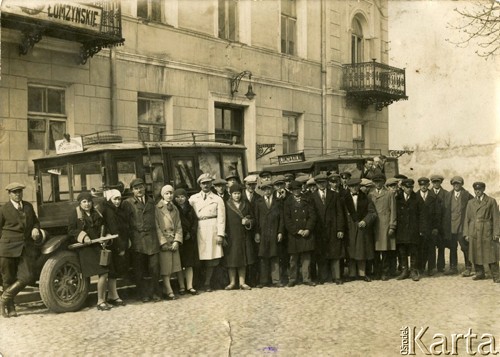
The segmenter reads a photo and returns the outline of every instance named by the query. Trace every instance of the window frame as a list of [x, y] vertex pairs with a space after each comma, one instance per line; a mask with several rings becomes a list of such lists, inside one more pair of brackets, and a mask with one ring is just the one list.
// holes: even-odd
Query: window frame
[[[238, 2], [235, 0], [218, 0], [218, 37], [225, 40], [235, 42], [239, 42], [239, 11]], [[223, 23], [223, 26], [220, 24]]]
[[[296, 4], [295, 0], [281, 0], [281, 29], [280, 33], [281, 53], [291, 55], [296, 55], [297, 51], [297, 15]], [[286, 1], [289, 5], [287, 6], [283, 5]], [[287, 9], [285, 8], [290, 7]]]
[[[162, 23], [164, 18], [163, 14], [164, 0], [137, 0], [137, 6], [136, 11], [137, 18], [139, 18], [154, 22]], [[146, 9], [146, 16], [142, 15], [144, 14], [139, 15], [139, 7], [145, 5]], [[153, 11], [155, 6], [159, 6], [159, 14], [157, 14]], [[142, 9], [141, 12], [145, 12]]]
[[[361, 123], [353, 123], [353, 149], [358, 150], [364, 150], [365, 148], [366, 139], [365, 134], [365, 125]], [[359, 135], [354, 135], [357, 134]]]
[[352, 20], [351, 43], [351, 62], [352, 64], [364, 62], [364, 41], [363, 28], [360, 20], [356, 17]]
[[[166, 133], [166, 107], [165, 109], [166, 100], [163, 98], [147, 97], [148, 96], [139, 95], [137, 99], [137, 120], [138, 140], [145, 142], [145, 141], [163, 141], [165, 137]], [[161, 103], [162, 111], [162, 122], [157, 122], [141, 120], [140, 115], [140, 101], [148, 102], [146, 113], [151, 110], [151, 102], [157, 102]], [[147, 134], [147, 140], [142, 135]], [[157, 129], [161, 132], [156, 132]], [[147, 133], [144, 130], [147, 129]]]
[[[59, 140], [63, 138], [62, 134], [66, 132], [67, 125], [66, 102], [66, 88], [58, 86], [45, 85], [30, 83], [27, 88], [27, 122], [28, 150], [40, 150], [48, 153], [51, 150], [55, 150], [55, 140]], [[41, 102], [39, 106], [40, 110], [30, 110], [30, 89], [36, 89], [42, 89]], [[51, 112], [51, 108], [49, 91], [54, 91], [58, 92], [60, 96], [59, 111]], [[62, 124], [61, 134], [59, 138], [52, 138], [53, 133], [52, 126], [56, 124]], [[32, 133], [43, 133], [43, 141], [40, 148], [38, 145], [40, 143], [33, 142]], [[43, 128], [30, 128], [30, 121], [43, 121]]]
[[[215, 136], [215, 140], [218, 142], [244, 144], [244, 108], [238, 106], [230, 105], [224, 103], [216, 102], [214, 105]], [[225, 128], [225, 113], [228, 109], [232, 113], [238, 113], [237, 117], [231, 115], [230, 122], [230, 128]], [[217, 110], [221, 110], [222, 114], [221, 121], [222, 127], [217, 127]], [[238, 120], [240, 128], [233, 128]], [[240, 139], [235, 142], [234, 137]], [[227, 135], [230, 137], [226, 139]]]
[[[282, 146], [283, 144], [282, 153], [287, 154], [298, 152], [299, 132], [299, 115], [294, 113], [284, 112], [282, 115]], [[291, 132], [289, 131], [290, 127], [290, 120], [293, 119], [294, 123], [295, 131]], [[285, 131], [284, 125], [284, 121], [286, 117], [288, 120], [287, 127]], [[291, 147], [291, 143], [295, 142], [293, 147]], [[285, 147], [285, 142], [287, 143], [286, 148]]]

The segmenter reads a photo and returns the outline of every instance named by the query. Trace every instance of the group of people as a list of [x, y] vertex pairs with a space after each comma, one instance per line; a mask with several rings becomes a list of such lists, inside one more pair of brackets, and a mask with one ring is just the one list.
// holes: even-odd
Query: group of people
[[[130, 182], [131, 197], [126, 198], [116, 189], [104, 191], [104, 200], [98, 200], [89, 192], [82, 192], [77, 196], [78, 206], [69, 213], [68, 235], [82, 246], [77, 250], [83, 277], [98, 276], [97, 290], [97, 309], [103, 311], [125, 304], [117, 292], [117, 278], [124, 277], [132, 267], [138, 298], [144, 302], [177, 299], [170, 279], [175, 273], [178, 283], [177, 294], [199, 294], [196, 288], [211, 292], [217, 279], [226, 290], [292, 286], [300, 283], [311, 286], [331, 281], [339, 285], [357, 279], [369, 282], [373, 279], [388, 280], [393, 277], [418, 281], [423, 273], [432, 276], [437, 271], [449, 275], [458, 274], [457, 249], [459, 244], [464, 256], [465, 268], [461, 275], [478, 280], [485, 279], [485, 265], [489, 267], [494, 282], [500, 282], [499, 265], [500, 216], [497, 201], [485, 194], [486, 185], [482, 182], [473, 183], [474, 196], [465, 190], [463, 177], [451, 177], [452, 191], [445, 191], [441, 186], [444, 178], [439, 175], [418, 178], [417, 182], [402, 175], [387, 179], [382, 168], [372, 164], [370, 170], [364, 170], [360, 178], [354, 178], [350, 172], [334, 173], [321, 173], [315, 176], [287, 174], [273, 177], [270, 172], [248, 175], [241, 183], [236, 173], [222, 179], [203, 173], [198, 178], [199, 192], [189, 196], [185, 189], [164, 185], [158, 202], [146, 194], [146, 183], [139, 177]], [[17, 293], [34, 280], [33, 257], [45, 234], [30, 203], [22, 200], [24, 185], [13, 182], [6, 187], [10, 200], [0, 209], [0, 272], [3, 284], [0, 306], [3, 317], [17, 316], [13, 300]], [[92, 243], [98, 238], [110, 234], [116, 237], [109, 245]], [[445, 249], [449, 249], [449, 268], [445, 271]]]

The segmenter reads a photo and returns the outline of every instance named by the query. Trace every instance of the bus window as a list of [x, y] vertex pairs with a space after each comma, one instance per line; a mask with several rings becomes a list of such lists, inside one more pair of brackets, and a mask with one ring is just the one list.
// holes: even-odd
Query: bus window
[[132, 160], [128, 161], [117, 161], [117, 167], [118, 181], [123, 183], [125, 188], [127, 188], [131, 181], [137, 177], [136, 163]]
[[186, 187], [189, 189], [196, 189], [196, 180], [194, 166], [194, 159], [189, 157], [189, 158], [183, 157], [185, 158], [176, 157], [178, 158], [172, 158], [173, 169], [174, 177], [173, 176], [174, 183], [174, 187]]
[[[200, 173], [209, 173], [212, 177], [216, 177], [216, 178], [220, 177], [221, 172], [220, 168], [219, 155], [205, 152], [204, 152], [199, 155], [199, 165]], [[225, 176], [221, 177], [224, 178]]]
[[90, 191], [93, 189], [97, 192], [102, 192], [102, 184], [101, 167], [100, 162], [87, 162], [73, 165], [73, 191], [75, 200], [78, 194], [83, 191]]
[[223, 173], [224, 177], [228, 176], [230, 172], [237, 171], [240, 178], [242, 180], [244, 179], [243, 174], [243, 167], [242, 156], [237, 154], [223, 154]]
[[43, 203], [53, 202], [68, 201], [69, 199], [69, 193], [68, 174], [66, 166], [61, 166], [48, 169], [42, 173], [41, 179], [42, 199]]

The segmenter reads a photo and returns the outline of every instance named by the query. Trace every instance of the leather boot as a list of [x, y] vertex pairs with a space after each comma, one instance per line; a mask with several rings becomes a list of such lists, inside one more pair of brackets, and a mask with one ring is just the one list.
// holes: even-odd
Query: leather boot
[[12, 284], [6, 289], [4, 291], [0, 299], [0, 308], [2, 311], [2, 316], [7, 318], [17, 316], [17, 312], [15, 311], [14, 302], [14, 297], [27, 285], [21, 281], [17, 281]]
[[7, 308], [9, 317], [18, 317], [17, 312], [15, 308], [15, 305], [13, 300], [12, 300], [8, 302]]

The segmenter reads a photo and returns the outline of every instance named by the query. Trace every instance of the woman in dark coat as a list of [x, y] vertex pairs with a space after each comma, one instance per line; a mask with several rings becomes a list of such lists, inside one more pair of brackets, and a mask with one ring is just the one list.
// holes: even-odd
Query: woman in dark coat
[[269, 273], [271, 269], [271, 277], [273, 286], [278, 287], [282, 286], [280, 282], [279, 269], [279, 258], [278, 245], [283, 239], [285, 231], [282, 206], [277, 199], [273, 197], [273, 185], [269, 182], [264, 182], [260, 188], [263, 192], [262, 197], [259, 197], [255, 204], [256, 232], [256, 240], [258, 244], [258, 255], [260, 262], [260, 282], [256, 287], [262, 287], [268, 283]]
[[179, 285], [179, 294], [181, 295], [185, 294], [186, 289], [190, 294], [195, 295], [199, 293], [193, 288], [193, 279], [194, 273], [193, 269], [199, 265], [199, 259], [197, 241], [198, 220], [195, 212], [193, 208], [189, 203], [187, 193], [185, 189], [176, 189], [174, 192], [174, 203], [178, 209], [180, 216], [183, 235], [183, 243], [180, 247], [181, 266], [185, 269], [177, 273]]
[[[85, 244], [90, 244], [92, 240], [99, 238], [103, 232], [104, 220], [102, 216], [93, 206], [92, 195], [88, 192], [81, 192], [77, 198], [79, 205], [71, 213], [69, 217], [68, 231], [68, 235], [78, 242]], [[100, 255], [101, 247], [97, 244], [94, 244], [77, 249], [79, 257], [83, 278], [99, 275], [97, 286], [98, 294], [97, 310], [107, 310], [111, 309], [111, 305], [107, 304], [105, 300], [107, 279], [109, 268], [100, 265]]]
[[235, 184], [230, 187], [231, 198], [226, 203], [226, 227], [227, 245], [224, 249], [224, 254], [226, 265], [228, 268], [230, 283], [225, 289], [230, 290], [234, 289], [236, 285], [236, 271], [238, 272], [240, 289], [247, 290], [252, 288], [245, 283], [246, 266], [255, 263], [256, 259], [252, 244], [251, 230], [254, 223], [254, 219], [248, 202], [242, 200], [242, 193], [243, 187], [239, 184]]
[[116, 284], [117, 278], [121, 278], [125, 276], [129, 268], [129, 257], [128, 250], [130, 242], [130, 225], [129, 212], [122, 203], [122, 199], [120, 191], [113, 189], [105, 192], [106, 201], [103, 205], [102, 213], [105, 223], [107, 233], [114, 235], [118, 235], [118, 238], [114, 239], [111, 245], [112, 256], [108, 280], [108, 293], [107, 300], [111, 305], [118, 306], [125, 306], [124, 301], [119, 297]]

